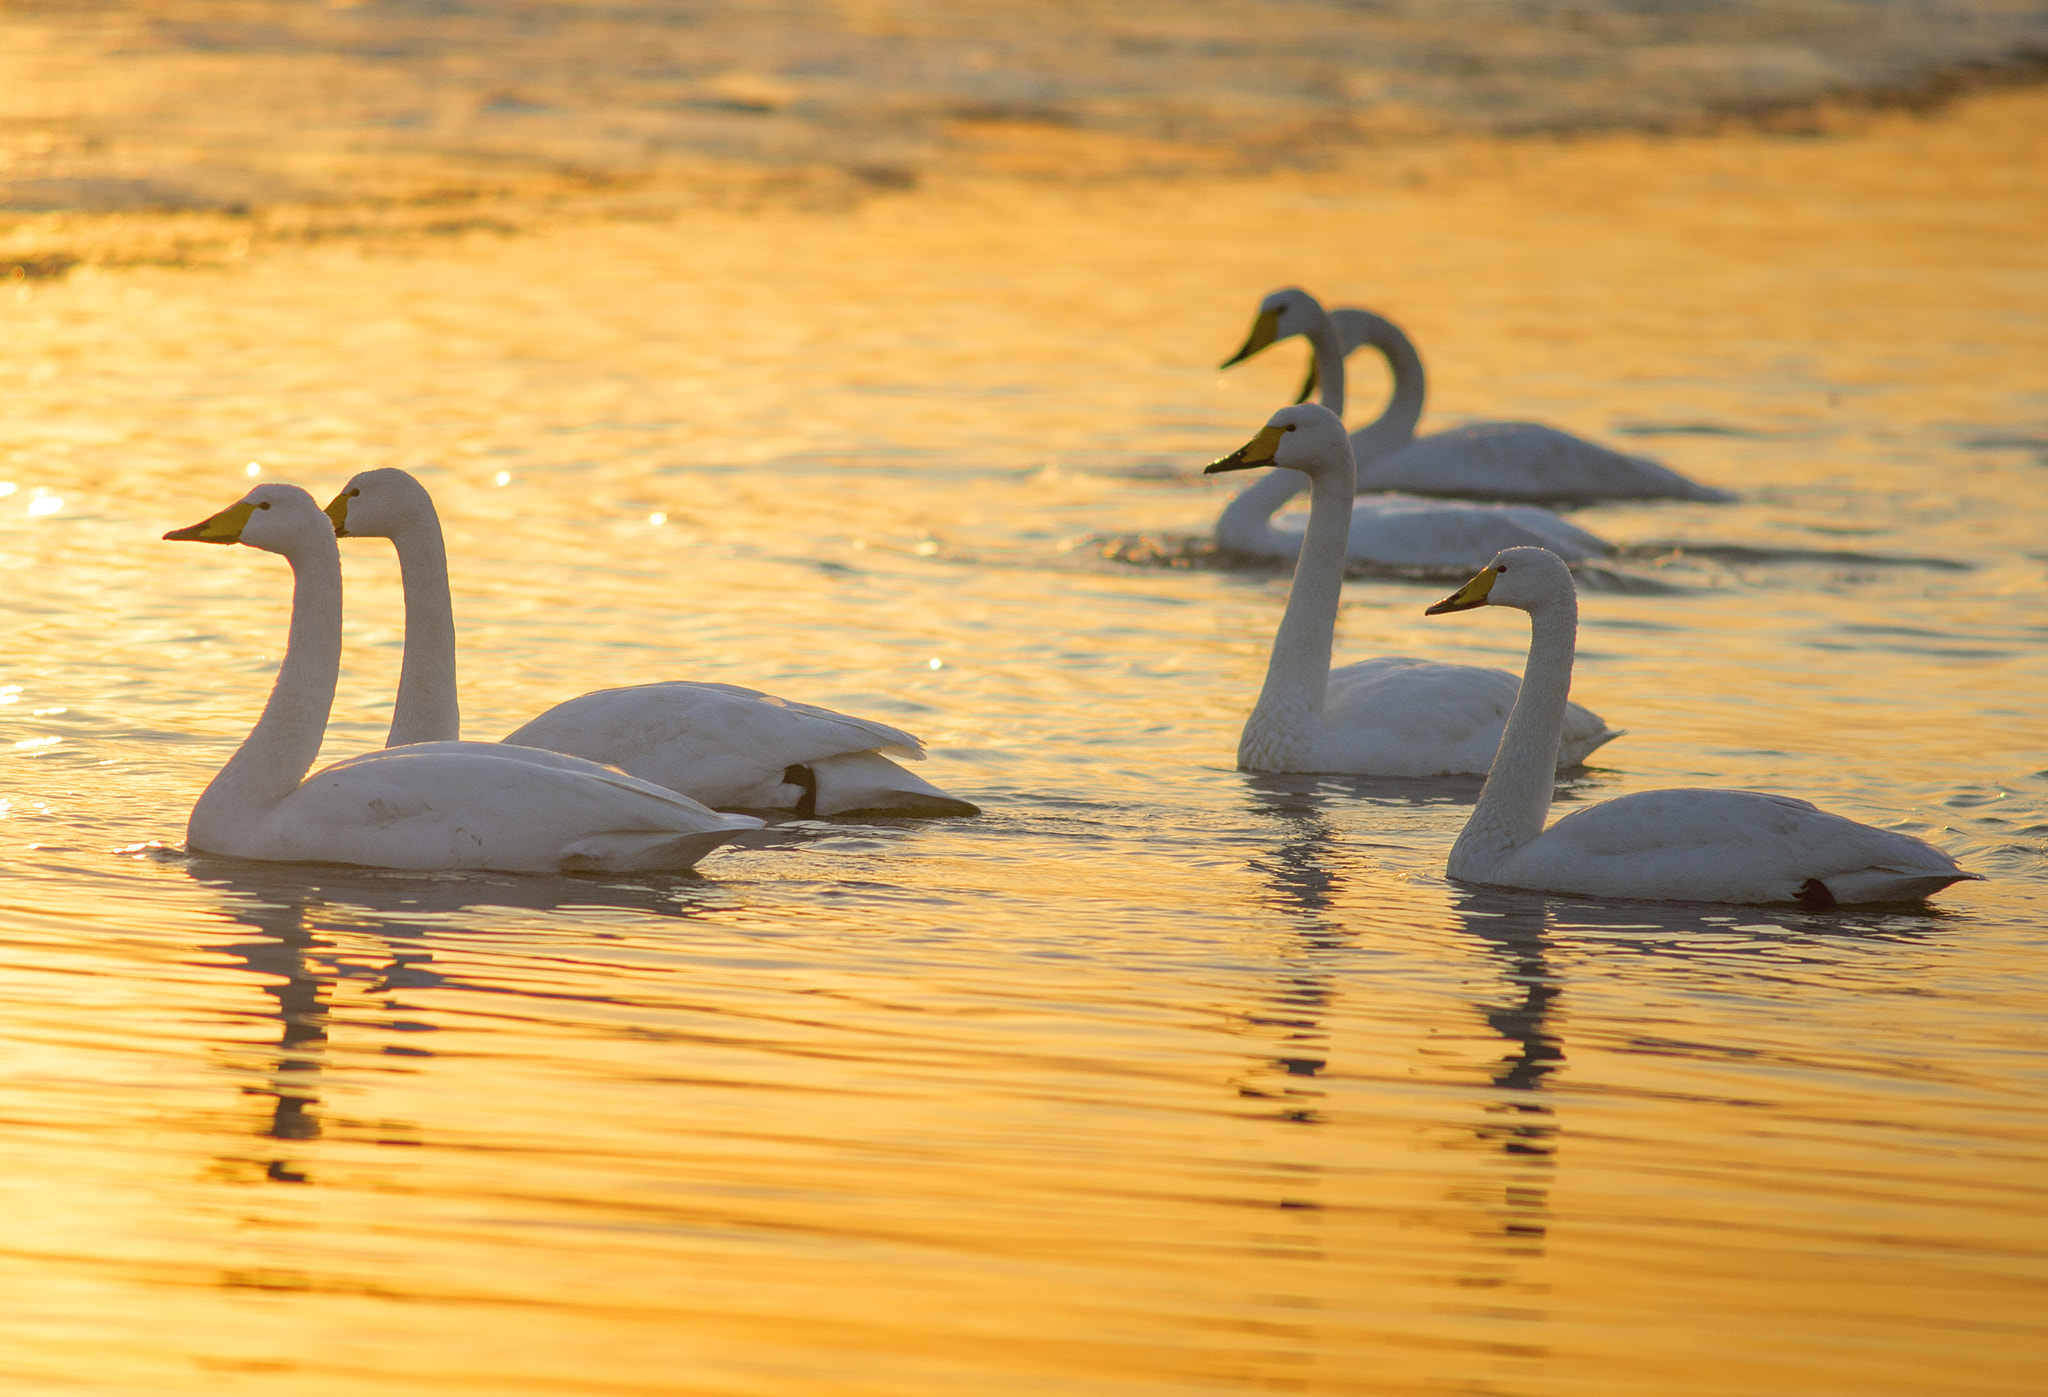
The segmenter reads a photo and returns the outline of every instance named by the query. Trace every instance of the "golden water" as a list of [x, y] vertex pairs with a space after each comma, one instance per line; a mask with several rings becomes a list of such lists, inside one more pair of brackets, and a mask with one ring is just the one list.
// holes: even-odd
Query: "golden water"
[[[553, 220], [543, 233], [239, 248], [223, 269], [97, 268], [0, 287], [0, 554], [10, 621], [0, 738], [0, 1388], [10, 1393], [1018, 1393], [1965, 1394], [2038, 1392], [2048, 1354], [2043, 951], [2048, 948], [2048, 547], [2046, 97], [2017, 93], [1822, 137], [1440, 144], [1319, 174], [1124, 184], [978, 175], [837, 206]], [[1744, 502], [1589, 509], [1580, 521], [1637, 549], [1587, 590], [1576, 696], [1628, 730], [1573, 798], [1688, 782], [1774, 789], [1937, 840], [1985, 875], [1920, 912], [1855, 915], [1582, 903], [1460, 889], [1440, 872], [1473, 790], [1242, 776], [1230, 759], [1287, 587], [1282, 576], [1106, 560], [1104, 539], [1199, 537], [1233, 485], [1194, 474], [1260, 424], [1300, 372], [1292, 349], [1219, 376], [1260, 294], [1287, 282], [1394, 315], [1433, 368], [1432, 417], [1533, 416], [1650, 452]], [[798, 845], [715, 854], [697, 879], [422, 878], [208, 862], [178, 852], [185, 810], [260, 708], [284, 633], [287, 573], [272, 556], [155, 541], [239, 496], [252, 468], [327, 495], [357, 468], [401, 464], [434, 489], [451, 538], [469, 736], [499, 736], [544, 704], [602, 684], [681, 676], [748, 682], [910, 726], [934, 746], [926, 775], [987, 808], [979, 821], [818, 827]], [[1527, 632], [1509, 612], [1423, 619], [1441, 584], [1350, 583], [1338, 650], [1517, 664]], [[402, 624], [388, 547], [346, 545], [351, 619], [329, 757], [382, 741]]]

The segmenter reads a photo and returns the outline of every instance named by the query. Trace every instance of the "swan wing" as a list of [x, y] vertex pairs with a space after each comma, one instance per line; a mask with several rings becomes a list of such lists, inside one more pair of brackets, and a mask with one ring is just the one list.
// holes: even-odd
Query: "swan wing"
[[[715, 807], [782, 808], [796, 805], [804, 791], [786, 780], [788, 769], [861, 754], [881, 754], [921, 760], [925, 752], [919, 739], [894, 727], [729, 684], [672, 681], [592, 692], [553, 707], [506, 737], [504, 743], [554, 750], [606, 763]], [[908, 790], [918, 793], [937, 790], [890, 763], [889, 769], [902, 774]]]
[[217, 851], [264, 859], [329, 862], [408, 870], [486, 870], [545, 873], [591, 871], [628, 872], [689, 869], [710, 850], [762, 822], [747, 816], [723, 815], [676, 793], [595, 763], [553, 753], [487, 743], [436, 742], [384, 749], [323, 768], [284, 799], [241, 846]]
[[1605, 541], [1547, 511], [1535, 507], [1453, 503], [1401, 495], [1366, 496], [1354, 502], [1348, 554], [1351, 559], [1390, 566], [1464, 571], [1485, 566], [1499, 551], [1516, 546], [1542, 546], [1571, 562], [1612, 553], [1613, 547]]
[[[1391, 656], [1355, 662], [1331, 670], [1324, 711], [1324, 735], [1316, 769], [1350, 774], [1413, 777], [1487, 773], [1493, 761], [1521, 683], [1516, 676], [1497, 669]], [[1568, 708], [1566, 742], [1560, 756], [1560, 770], [1579, 763], [1588, 752], [1619, 735], [1589, 710], [1573, 703]]]
[[[1455, 502], [1397, 494], [1364, 495], [1354, 501], [1347, 552], [1348, 561], [1379, 566], [1465, 573], [1483, 567], [1500, 551], [1515, 546], [1543, 546], [1572, 563], [1613, 553], [1613, 544], [1547, 510], [1532, 506]], [[1307, 512], [1297, 510], [1273, 520], [1238, 519], [1227, 509], [1217, 528], [1217, 541], [1232, 552], [1286, 562], [1298, 559], [1307, 522]]]
[[1545, 891], [1615, 897], [1741, 903], [1807, 902], [1820, 904], [1913, 901], [1970, 875], [1945, 853], [1917, 837], [1864, 825], [1797, 799], [1750, 791], [1685, 788], [1642, 792], [1606, 801], [1565, 817], [1511, 855], [1498, 881]]
[[1697, 484], [1656, 461], [1624, 454], [1551, 427], [1527, 422], [1480, 422], [1429, 435], [1361, 467], [1358, 482], [1361, 489], [1408, 491], [1416, 494], [1519, 501], [1580, 503], [1604, 499], [1674, 498], [1701, 501], [1728, 501], [1732, 494]]

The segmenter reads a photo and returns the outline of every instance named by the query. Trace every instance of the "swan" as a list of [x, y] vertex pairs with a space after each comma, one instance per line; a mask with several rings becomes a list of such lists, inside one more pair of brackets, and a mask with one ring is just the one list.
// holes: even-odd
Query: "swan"
[[[1613, 554], [1614, 545], [1548, 511], [1529, 505], [1452, 503], [1398, 494], [1362, 496], [1354, 504], [1346, 557], [1380, 566], [1439, 571], [1473, 568], [1503, 548], [1525, 544], [1550, 548], [1571, 562]], [[1300, 399], [1311, 397], [1320, 380], [1324, 405], [1341, 417], [1345, 393], [1343, 359], [1353, 347], [1369, 342], [1386, 354], [1395, 376], [1394, 396], [1379, 418], [1350, 436], [1354, 460], [1372, 460], [1410, 441], [1422, 408], [1422, 367], [1412, 345], [1393, 323], [1364, 310], [1344, 309], [1328, 314], [1305, 292], [1290, 289], [1269, 296], [1245, 348], [1223, 366], [1228, 367], [1283, 336], [1305, 333], [1316, 348]], [[1276, 525], [1272, 515], [1306, 485], [1299, 473], [1275, 470], [1242, 491], [1220, 514], [1213, 534], [1220, 547], [1245, 556], [1292, 562], [1299, 556], [1305, 523], [1296, 515]], [[1327, 356], [1336, 367], [1325, 377], [1317, 365]]]
[[1353, 434], [1359, 489], [1528, 503], [1583, 504], [1601, 500], [1670, 498], [1703, 502], [1729, 502], [1733, 493], [1701, 485], [1650, 459], [1626, 455], [1543, 424], [1506, 421], [1475, 422], [1420, 438], [1414, 436], [1427, 389], [1419, 353], [1397, 325], [1373, 313], [1349, 308], [1327, 313], [1314, 297], [1297, 288], [1284, 288], [1265, 297], [1244, 345], [1220, 367], [1227, 368], [1286, 338], [1301, 334], [1310, 340], [1314, 358], [1301, 397], [1305, 400], [1321, 382], [1324, 404], [1343, 414], [1346, 355], [1366, 343], [1382, 352], [1394, 376], [1394, 393], [1382, 417]]
[[680, 871], [761, 820], [720, 813], [618, 770], [555, 753], [452, 740], [386, 749], [333, 764], [308, 777], [325, 732], [340, 667], [342, 588], [338, 545], [331, 523], [311, 496], [296, 486], [266, 482], [226, 509], [165, 539], [230, 545], [238, 543], [283, 556], [294, 570], [294, 596], [288, 643], [271, 695], [253, 730], [196, 801], [188, 823], [187, 846], [199, 852], [266, 861], [325, 862], [404, 870], [487, 870], [534, 873]]
[[1504, 551], [1458, 591], [1426, 609], [1431, 616], [1492, 605], [1522, 609], [1530, 614], [1531, 642], [1521, 690], [1479, 800], [1449, 856], [1447, 873], [1458, 880], [1551, 893], [1621, 898], [1742, 903], [1799, 902], [1816, 911], [1845, 904], [1915, 901], [1974, 874], [1963, 871], [1949, 855], [1918, 838], [1857, 823], [1797, 799], [1742, 790], [1670, 789], [1628, 794], [1570, 814], [1545, 830], [1554, 758], [1566, 733], [1577, 620], [1576, 587], [1565, 565], [1545, 550], [1523, 547]]
[[[905, 770], [884, 753], [921, 760], [925, 752], [919, 739], [896, 728], [730, 684], [673, 681], [593, 691], [555, 706], [502, 739], [505, 744], [556, 751], [601, 762], [719, 809], [790, 810], [802, 815], [879, 814], [910, 816], [977, 815], [979, 810]], [[390, 538], [399, 556], [406, 613], [404, 656], [388, 746], [456, 738], [459, 734], [454, 625], [443, 534], [430, 494], [401, 468], [382, 468], [356, 474], [326, 508], [335, 536]]]
[[[1484, 773], [1499, 742], [1519, 688], [1514, 676], [1500, 670], [1384, 656], [1331, 669], [1334, 628], [1339, 608], [1354, 471], [1350, 447], [1341, 419], [1321, 405], [1303, 404], [1281, 409], [1247, 445], [1208, 466], [1208, 474], [1271, 465], [1307, 475], [1311, 493], [1309, 522], [1262, 692], [1243, 730], [1238, 751], [1239, 769], [1263, 772], [1335, 773], [1411, 777]], [[1552, 761], [1557, 770], [1581, 764], [1591, 752], [1621, 734], [1584, 707], [1569, 704], [1564, 721], [1570, 732]]]

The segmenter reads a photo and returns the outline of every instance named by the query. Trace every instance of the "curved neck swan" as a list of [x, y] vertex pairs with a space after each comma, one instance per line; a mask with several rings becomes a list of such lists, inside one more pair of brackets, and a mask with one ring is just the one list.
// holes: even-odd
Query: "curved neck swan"
[[1403, 331], [1389, 319], [1364, 309], [1347, 308], [1328, 313], [1346, 355], [1358, 347], [1372, 347], [1382, 355], [1391, 374], [1392, 388], [1388, 404], [1373, 422], [1351, 433], [1350, 439], [1355, 462], [1373, 461], [1413, 442], [1424, 407], [1427, 390], [1427, 375], [1417, 349]]
[[1265, 683], [1240, 740], [1239, 765], [1256, 770], [1306, 770], [1324, 727], [1324, 711], [1349, 538], [1355, 469], [1341, 420], [1322, 406], [1299, 405], [1280, 410], [1250, 444], [1206, 468], [1211, 473], [1269, 465], [1278, 467], [1271, 474], [1307, 482], [1311, 491], [1310, 514], [1286, 608], [1275, 638]]
[[[1397, 325], [1373, 312], [1348, 308], [1330, 314], [1308, 293], [1292, 288], [1267, 296], [1245, 346], [1224, 367], [1246, 358], [1280, 339], [1298, 334], [1308, 338], [1315, 358], [1306, 392], [1320, 384], [1322, 405], [1341, 418], [1347, 401], [1346, 355], [1363, 344], [1380, 351], [1394, 379], [1391, 398], [1378, 418], [1349, 437], [1355, 464], [1369, 462], [1412, 442], [1426, 396], [1426, 376], [1417, 350]], [[1302, 490], [1306, 482], [1298, 472], [1278, 469], [1245, 489], [1226, 506], [1216, 525], [1215, 538], [1220, 546], [1242, 552], [1264, 552], [1272, 515]]]
[[303, 490], [285, 484], [264, 484], [235, 505], [191, 527], [165, 534], [165, 539], [230, 544], [245, 542], [285, 557], [295, 576], [288, 644], [268, 701], [252, 731], [203, 792], [191, 813], [190, 828], [200, 846], [220, 847], [227, 842], [204, 832], [239, 827], [262, 816], [298, 788], [322, 744], [339, 675], [342, 640], [342, 583], [338, 545], [316, 503]]
[[[404, 656], [387, 747], [460, 738], [455, 629], [444, 535], [431, 496], [410, 474], [394, 467], [359, 473], [326, 508], [337, 536], [385, 536], [393, 540], [399, 558], [405, 610]], [[367, 508], [359, 504], [365, 484], [374, 484], [377, 504]]]
[[1533, 586], [1516, 577], [1530, 618], [1531, 640], [1522, 682], [1493, 763], [1471, 817], [1453, 846], [1446, 869], [1455, 878], [1489, 867], [1542, 833], [1553, 791], [1573, 672], [1578, 614], [1576, 586], [1566, 565], [1545, 549], [1526, 547], [1507, 550], [1456, 594], [1428, 609], [1430, 615], [1484, 605], [1495, 580], [1511, 567], [1533, 574]]

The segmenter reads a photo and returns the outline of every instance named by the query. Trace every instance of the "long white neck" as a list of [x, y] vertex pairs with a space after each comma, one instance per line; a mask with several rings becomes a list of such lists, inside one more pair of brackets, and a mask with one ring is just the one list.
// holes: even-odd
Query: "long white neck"
[[1531, 642], [1522, 683], [1487, 780], [1470, 819], [1454, 845], [1446, 868], [1450, 875], [1484, 881], [1487, 870], [1542, 832], [1553, 790], [1574, 664], [1577, 615], [1576, 592], [1568, 592], [1531, 612]]
[[[1273, 469], [1241, 491], [1220, 515], [1213, 535], [1217, 544], [1224, 549], [1262, 556], [1286, 553], [1294, 545], [1292, 535], [1270, 528], [1271, 516], [1308, 485], [1308, 476], [1292, 469]], [[1342, 418], [1346, 392], [1345, 365], [1346, 345], [1328, 315], [1316, 316], [1307, 332], [1316, 364], [1321, 404]]]
[[1346, 338], [1354, 345], [1370, 345], [1385, 357], [1394, 384], [1388, 405], [1376, 420], [1352, 433], [1351, 440], [1355, 460], [1361, 467], [1412, 442], [1423, 410], [1426, 394], [1426, 374], [1419, 354], [1404, 332], [1385, 318], [1366, 311], [1347, 311]]
[[393, 538], [401, 568], [405, 610], [405, 641], [401, 673], [387, 747], [421, 742], [457, 740], [460, 728], [455, 635], [445, 545], [437, 514], [429, 501]]
[[1308, 478], [1299, 471], [1275, 468], [1249, 485], [1228, 503], [1216, 523], [1213, 539], [1221, 548], [1260, 557], [1282, 556], [1294, 546], [1298, 536], [1271, 527], [1271, 517], [1308, 484]]
[[1305, 770], [1323, 733], [1323, 714], [1349, 538], [1354, 479], [1347, 460], [1346, 469], [1321, 471], [1311, 480], [1310, 513], [1286, 609], [1277, 632], [1263, 689], [1243, 732], [1239, 752], [1239, 766], [1254, 770]]
[[195, 803], [188, 827], [188, 840], [195, 848], [224, 850], [224, 836], [261, 817], [298, 786], [319, 753], [339, 676], [342, 635], [342, 584], [338, 549], [331, 535], [287, 557], [294, 572], [293, 606], [286, 652], [265, 707], [253, 730]]
[[1346, 401], [1346, 357], [1348, 350], [1335, 324], [1327, 314], [1316, 314], [1306, 334], [1313, 351], [1320, 388], [1319, 402], [1342, 419]]

